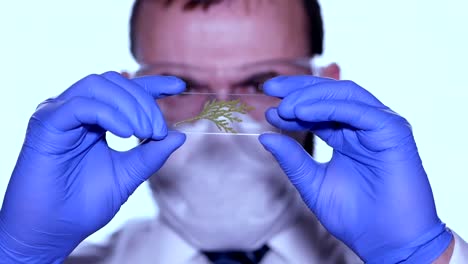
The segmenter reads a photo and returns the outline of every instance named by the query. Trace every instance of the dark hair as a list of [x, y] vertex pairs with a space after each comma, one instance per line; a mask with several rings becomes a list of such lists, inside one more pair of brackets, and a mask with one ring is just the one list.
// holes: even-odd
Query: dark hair
[[[323, 43], [324, 33], [323, 24], [320, 7], [318, 0], [303, 0], [308, 19], [309, 37], [309, 51], [311, 56], [323, 54]], [[136, 26], [142, 3], [145, 0], [135, 0], [132, 11], [130, 21], [130, 47], [132, 55], [135, 56], [135, 48], [137, 32]], [[191, 10], [200, 6], [204, 9], [207, 9], [210, 5], [222, 2], [222, 0], [187, 0], [183, 10]], [[174, 0], [165, 0], [164, 4], [167, 6], [171, 4]]]

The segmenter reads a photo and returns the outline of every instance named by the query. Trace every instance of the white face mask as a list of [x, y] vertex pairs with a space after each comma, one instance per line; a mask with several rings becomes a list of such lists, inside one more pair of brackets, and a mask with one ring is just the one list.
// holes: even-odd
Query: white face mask
[[[150, 180], [162, 219], [186, 240], [194, 246], [203, 250], [242, 249], [257, 249], [279, 231], [294, 220], [299, 210], [300, 199], [296, 191], [270, 153], [266, 151], [255, 136], [188, 134], [184, 145], [173, 154], [164, 165]], [[236, 127], [239, 132], [252, 131], [252, 126], [266, 126], [250, 120], [244, 120], [241, 125]], [[193, 128], [197, 131], [211, 132], [208, 127], [213, 127], [208, 121], [198, 121]]]

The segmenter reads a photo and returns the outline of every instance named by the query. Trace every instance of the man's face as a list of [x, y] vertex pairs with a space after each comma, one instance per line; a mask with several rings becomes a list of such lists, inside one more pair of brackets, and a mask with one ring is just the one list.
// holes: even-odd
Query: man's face
[[[280, 59], [290, 61], [308, 56], [307, 19], [301, 0], [233, 0], [215, 4], [205, 11], [201, 8], [188, 11], [183, 10], [184, 1], [176, 1], [166, 8], [163, 1], [147, 1], [142, 5], [138, 23], [138, 34], [135, 49], [137, 60], [143, 67], [139, 74], [165, 74], [178, 76], [185, 80], [191, 92], [213, 92], [222, 98], [230, 93], [255, 93], [256, 85], [276, 74], [309, 74], [311, 69], [304, 67], [289, 67], [284, 64], [262, 62]], [[159, 211], [184, 238], [196, 247], [208, 250], [218, 250], [222, 248], [254, 248], [259, 241], [267, 241], [282, 223], [286, 223], [296, 214], [291, 211], [296, 199], [296, 192], [270, 154], [265, 150], [254, 136], [228, 137], [195, 134], [188, 136], [183, 146], [169, 158], [165, 164], [149, 182], [158, 201]], [[196, 103], [192, 96], [168, 96], [158, 102], [168, 123], [182, 113], [189, 111]], [[165, 107], [164, 100], [174, 100], [180, 107]], [[264, 111], [259, 111], [258, 116], [252, 115], [254, 119], [264, 116]], [[260, 100], [255, 101], [253, 106], [257, 107]], [[189, 98], [185, 103], [181, 103], [185, 98]], [[198, 127], [206, 123], [198, 122]]]
[[[226, 1], [220, 4], [214, 4], [204, 11], [201, 7], [190, 11], [183, 10], [184, 1], [175, 1], [168, 6], [163, 5], [165, 1], [144, 1], [137, 23], [137, 36], [135, 48], [136, 59], [140, 65], [157, 65], [143, 70], [140, 74], [165, 74], [178, 76], [185, 80], [190, 92], [215, 92], [219, 94], [246, 93], [255, 92], [259, 84], [276, 75], [310, 74], [309, 69], [293, 66], [292, 60], [308, 57], [307, 19], [305, 11], [301, 0], [258, 0], [254, 1]], [[174, 120], [181, 119], [174, 110], [175, 106], [170, 108], [173, 110], [164, 112], [170, 123], [172, 114]], [[187, 105], [197, 107], [194, 98], [189, 98], [191, 104], [183, 104], [185, 113], [191, 112]], [[253, 114], [256, 119], [263, 119], [263, 110]], [[277, 63], [268, 63], [279, 59], [283, 62]]]

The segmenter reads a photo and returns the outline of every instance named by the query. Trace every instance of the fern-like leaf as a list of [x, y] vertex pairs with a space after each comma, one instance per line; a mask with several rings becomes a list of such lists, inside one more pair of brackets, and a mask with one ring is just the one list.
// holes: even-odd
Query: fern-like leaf
[[214, 99], [205, 103], [203, 108], [201, 112], [196, 116], [176, 123], [174, 126], [177, 126], [184, 123], [193, 122], [204, 119], [212, 121], [217, 127], [221, 131], [228, 133], [238, 133], [230, 124], [237, 122], [242, 122], [242, 119], [238, 117], [233, 115], [235, 113], [246, 114], [250, 111], [254, 110], [254, 107], [248, 105], [240, 101], [240, 99], [233, 100], [227, 101], [218, 100]]

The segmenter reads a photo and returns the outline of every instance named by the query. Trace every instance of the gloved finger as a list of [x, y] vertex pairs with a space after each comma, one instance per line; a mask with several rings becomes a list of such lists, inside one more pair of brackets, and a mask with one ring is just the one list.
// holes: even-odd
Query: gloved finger
[[267, 121], [274, 126], [282, 130], [293, 131], [304, 131], [309, 129], [310, 123], [309, 123], [295, 119], [287, 120], [284, 119], [279, 116], [277, 108], [271, 108], [266, 111], [265, 116]]
[[293, 92], [283, 99], [278, 108], [280, 116], [287, 119], [294, 117], [294, 110], [295, 106], [305, 101], [318, 100], [344, 100], [355, 101], [370, 105], [371, 106], [382, 108], [388, 108], [379, 101], [379, 100], [368, 91], [351, 81], [333, 81], [317, 83], [300, 89]]
[[324, 173], [323, 172], [324, 168], [309, 155], [297, 141], [287, 136], [279, 134], [260, 134], [259, 140], [266, 150], [270, 152], [275, 158], [291, 182], [298, 190], [306, 204], [311, 205], [315, 204]]
[[43, 123], [64, 132], [83, 126], [83, 124], [90, 125], [96, 125], [107, 131], [121, 137], [129, 137], [133, 134], [141, 134], [144, 132], [135, 132], [132, 127], [131, 123], [123, 113], [105, 103], [84, 97], [76, 97], [63, 103], [55, 102], [45, 105], [34, 114], [32, 118], [38, 118]]
[[307, 122], [327, 122], [329, 121], [342, 123], [354, 128], [361, 130], [372, 131], [381, 129], [391, 120], [399, 116], [393, 112], [367, 105], [359, 102], [343, 100], [314, 101], [306, 101], [295, 106], [294, 113], [295, 118]]
[[266, 95], [283, 98], [296, 91], [304, 88], [310, 86], [320, 83], [325, 82], [330, 82], [334, 81], [333, 79], [318, 77], [310, 75], [300, 75], [296, 76], [281, 76], [275, 77], [267, 81], [263, 85], [263, 90]]
[[164, 137], [167, 133], [167, 129], [162, 121], [158, 122], [157, 130], [153, 132], [153, 125], [150, 119], [145, 112], [143, 108], [132, 94], [113, 82], [108, 80], [102, 76], [96, 75], [91, 75], [79, 81], [59, 96], [56, 100], [69, 100], [75, 97], [86, 97], [105, 103], [124, 114], [131, 124], [138, 137], [145, 138], [150, 137], [154, 134], [160, 135], [160, 137]]
[[123, 155], [121, 166], [123, 166], [128, 174], [123, 176], [123, 180], [129, 191], [128, 195], [134, 192], [139, 185], [145, 181], [161, 168], [171, 154], [179, 148], [185, 142], [186, 136], [180, 132], [174, 131], [169, 131], [167, 137], [162, 140], [157, 141], [151, 140], [145, 141], [135, 148], [123, 153], [116, 152], [116, 155]]
[[144, 76], [131, 79], [134, 82], [141, 86], [146, 91], [155, 99], [163, 98], [171, 95], [175, 95], [184, 92], [186, 88], [186, 84], [181, 79], [174, 76], [165, 76], [159, 75], [161, 76]]
[[152, 137], [156, 138], [165, 136], [167, 132], [167, 128], [163, 128], [166, 126], [163, 115], [156, 102], [156, 101], [146, 88], [142, 88], [145, 86], [138, 84], [138, 81], [133, 81], [126, 78], [120, 74], [115, 72], [107, 72], [101, 75], [112, 82], [118, 85], [132, 95], [143, 109], [148, 117], [152, 125], [153, 131]]
[[313, 131], [313, 133], [323, 139], [329, 139], [330, 135], [337, 129], [333, 125], [328, 122], [308, 122], [301, 120], [296, 119], [286, 120], [279, 116], [277, 108], [272, 108], [266, 111], [266, 119], [269, 123], [278, 128], [285, 131], [304, 131], [306, 130]]

